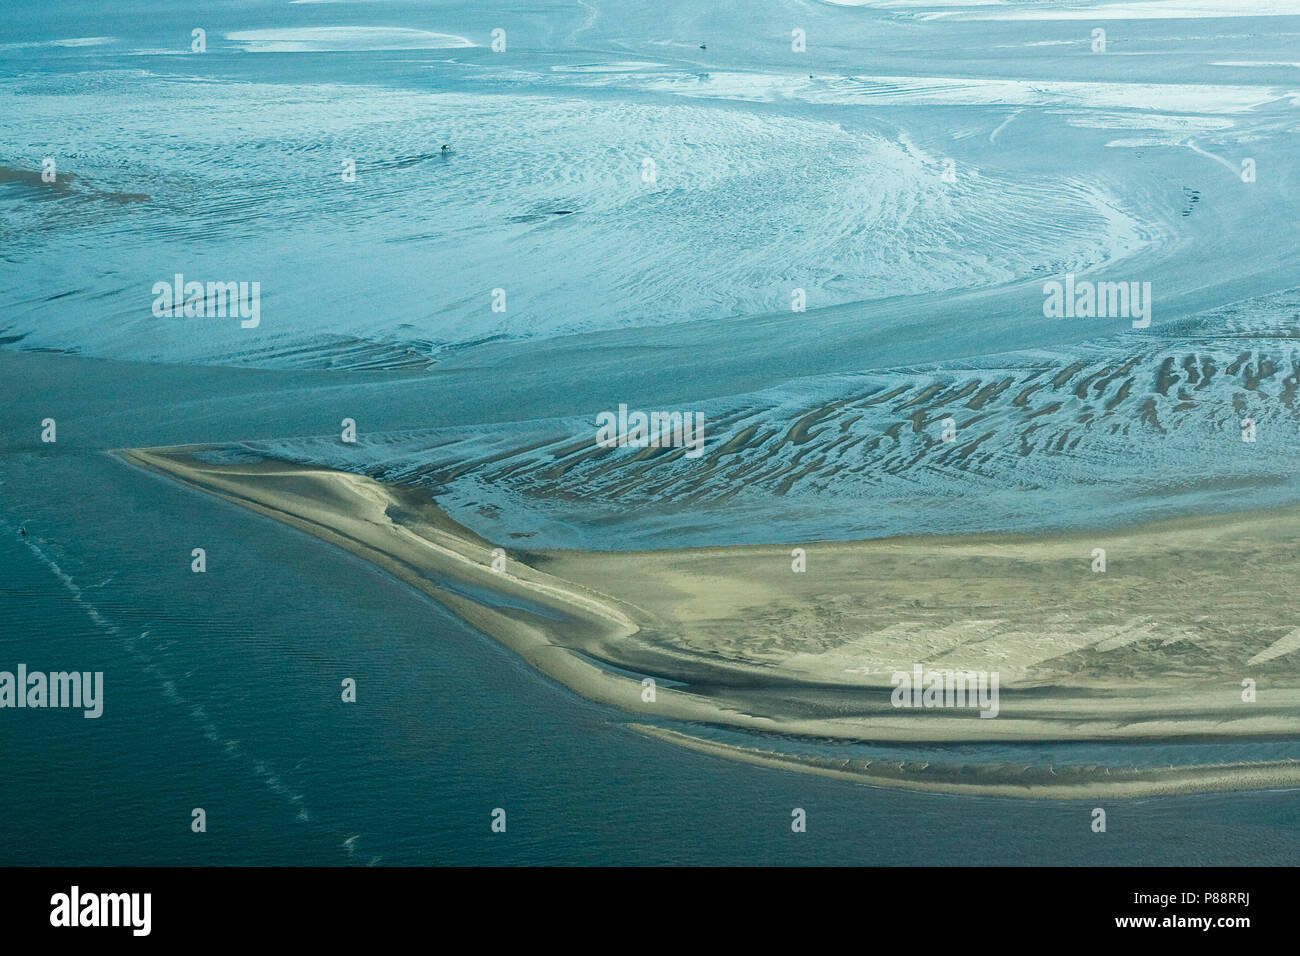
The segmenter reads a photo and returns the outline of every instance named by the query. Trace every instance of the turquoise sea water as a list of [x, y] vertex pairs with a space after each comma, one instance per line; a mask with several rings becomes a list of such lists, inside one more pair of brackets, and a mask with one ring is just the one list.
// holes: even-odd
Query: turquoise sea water
[[[1293, 791], [1110, 801], [1108, 834], [1089, 831], [1091, 803], [958, 797], [888, 791], [713, 759], [641, 737], [623, 728], [621, 715], [575, 697], [430, 602], [351, 556], [257, 515], [178, 487], [96, 453], [45, 454], [9, 448], [0, 467], [6, 501], [0, 559], [4, 617], [0, 632], [0, 663], [52, 670], [71, 667], [105, 672], [105, 711], [97, 721], [73, 711], [5, 711], [0, 737], [7, 772], [0, 793], [0, 843], [5, 863], [129, 864], [674, 863], [976, 864], [981, 863], [1290, 863], [1300, 820]], [[189, 571], [190, 548], [208, 545], [208, 572]], [[809, 812], [808, 833], [791, 834], [788, 821], [794, 806]], [[340, 702], [340, 680], [357, 679], [357, 703]], [[490, 833], [490, 813], [507, 809], [507, 834]], [[189, 832], [194, 807], [207, 811], [208, 833]]]
[[[106, 453], [116, 447], [227, 442], [387, 475], [447, 466], [446, 441], [514, 455], [509, 481], [441, 487], [457, 517], [540, 531], [529, 543], [613, 547], [896, 533], [938, 502], [961, 513], [946, 530], [1077, 526], [1147, 514], [1294, 502], [1296, 419], [1285, 397], [1294, 371], [1295, 206], [1295, 17], [1107, 21], [1118, 57], [1089, 59], [1083, 22], [925, 19], [926, 9], [850, 9], [822, 3], [600, 3], [242, 2], [187, 5], [135, 0], [6, 6], [0, 32], [0, 216], [0, 668], [103, 670], [105, 715], [88, 721], [75, 711], [0, 710], [0, 864], [817, 863], [840, 864], [1291, 864], [1300, 843], [1294, 791], [1109, 801], [1108, 833], [1090, 832], [1092, 803], [959, 797], [877, 789], [714, 759], [634, 734], [622, 715], [574, 696], [424, 598], [351, 556], [267, 519], [131, 468]], [[529, 459], [535, 434], [565, 444], [602, 408], [704, 406], [783, 433], [806, 406], [860, 387], [960, 388], [1077, 363], [1083, 371], [1034, 408], [992, 403], [978, 467], [942, 468], [901, 440], [878, 458], [836, 462], [783, 490], [791, 449], [716, 513], [693, 486], [636, 497], [572, 470], [568, 487]], [[1156, 282], [1158, 346], [1121, 337], [1128, 322], [1042, 323], [1039, 283], [1066, 268]], [[262, 328], [155, 321], [150, 287], [175, 274], [262, 282]], [[1197, 753], [1251, 760], [1295, 756], [1294, 741], [1209, 746]], [[1244, 351], [1239, 368], [1158, 393], [1153, 368], [1226, 368]], [[1254, 192], [1182, 141], [1235, 162], [1249, 148], [1262, 172]], [[1191, 751], [1154, 744], [1118, 758], [1148, 764], [1187, 760]], [[1242, 401], [1265, 437], [1245, 456], [1235, 434]], [[69, 178], [53, 192], [32, 179], [48, 155]], [[660, 157], [661, 191], [638, 186], [645, 154]], [[791, 25], [807, 28], [809, 60], [790, 63]], [[1056, 746], [1035, 759], [1089, 761], [1097, 752]], [[882, 431], [915, 413], [912, 405], [856, 426]], [[949, 152], [960, 160], [956, 196], [937, 177]], [[343, 416], [362, 426], [355, 450], [335, 440]], [[356, 189], [341, 189], [339, 161], [357, 158]], [[488, 304], [498, 283], [514, 303], [502, 319]], [[789, 313], [794, 285], [810, 290], [809, 313]], [[1162, 429], [1132, 425], [1149, 398]], [[1117, 370], [1131, 360], [1150, 373], [1127, 385]], [[808, 833], [790, 833], [793, 807], [808, 810]], [[43, 418], [58, 420], [58, 443], [39, 442]], [[209, 52], [188, 54], [192, 29], [202, 27]], [[189, 571], [192, 548], [207, 549], [207, 573]], [[496, 26], [509, 32], [507, 53], [489, 50]], [[357, 680], [357, 703], [340, 702], [343, 679]], [[507, 810], [507, 833], [489, 830], [495, 807]], [[207, 833], [189, 830], [196, 807], [207, 811]]]

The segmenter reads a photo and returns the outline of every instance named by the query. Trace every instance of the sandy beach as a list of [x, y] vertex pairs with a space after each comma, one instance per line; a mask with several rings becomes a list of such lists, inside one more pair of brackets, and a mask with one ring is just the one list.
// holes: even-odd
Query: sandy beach
[[[1300, 732], [1300, 664], [1295, 626], [1276, 611], [1300, 560], [1300, 509], [1164, 522], [1102, 534], [965, 536], [637, 552], [507, 551], [504, 570], [493, 570], [494, 545], [443, 515], [425, 493], [351, 474], [280, 462], [212, 463], [200, 447], [119, 451], [125, 460], [291, 525], [360, 556], [428, 595], [582, 696], [640, 715], [812, 741], [896, 743], [1273, 739]], [[1044, 797], [1111, 796], [1300, 785], [1300, 765], [1288, 762], [1180, 768], [1034, 772], [1008, 783], [1006, 768], [886, 768], [852, 760], [824, 760], [708, 741], [686, 731], [647, 728], [653, 735], [706, 752], [789, 769], [844, 775], [885, 786]], [[891, 705], [891, 674], [920, 665], [933, 670], [999, 672], [1002, 696], [996, 720], [971, 709], [915, 710]], [[1107, 571], [1093, 571], [1095, 547], [1107, 550]], [[794, 547], [803, 548], [806, 571], [792, 571]], [[1257, 699], [1243, 702], [1243, 680], [1255, 681]]]

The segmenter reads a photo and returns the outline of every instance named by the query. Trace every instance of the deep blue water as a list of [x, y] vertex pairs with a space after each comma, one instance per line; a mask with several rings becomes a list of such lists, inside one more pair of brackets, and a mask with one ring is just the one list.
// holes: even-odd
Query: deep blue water
[[[5, 526], [0, 538], [0, 664], [105, 671], [105, 711], [97, 721], [73, 711], [5, 711], [0, 730], [5, 773], [0, 792], [0, 863], [128, 864], [697, 863], [959, 864], [964, 863], [1290, 863], [1300, 814], [1292, 791], [1111, 801], [1106, 835], [1089, 831], [1091, 804], [927, 795], [884, 790], [724, 761], [649, 740], [622, 728], [619, 715], [572, 695], [416, 593], [351, 556], [265, 518], [181, 488], [98, 454], [10, 454], [0, 460]], [[189, 549], [207, 545], [208, 572], [189, 571]], [[789, 832], [793, 807], [809, 811], [808, 833]], [[208, 833], [190, 833], [192, 808], [207, 810]], [[340, 680], [357, 680], [357, 703], [340, 702]], [[490, 812], [507, 809], [507, 833], [490, 833]], [[72, 579], [83, 605], [47, 561]]]

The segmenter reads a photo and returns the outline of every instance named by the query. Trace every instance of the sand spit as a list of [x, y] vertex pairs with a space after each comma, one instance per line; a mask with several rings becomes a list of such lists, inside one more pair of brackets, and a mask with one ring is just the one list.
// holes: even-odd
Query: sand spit
[[[233, 464], [204, 460], [202, 447], [119, 451], [124, 460], [264, 514], [355, 553], [430, 596], [582, 696], [644, 716], [818, 740], [887, 743], [1278, 739], [1300, 735], [1300, 660], [1287, 598], [1300, 572], [1300, 509], [1166, 522], [1104, 534], [932, 537], [802, 545], [807, 571], [792, 571], [792, 545], [629, 552], [509, 551], [504, 571], [493, 571], [493, 545], [447, 517], [421, 492], [347, 473], [270, 460]], [[736, 747], [657, 728], [644, 731], [713, 754], [897, 787], [1032, 796], [1136, 795], [1292, 785], [1297, 771], [1291, 762], [1150, 770], [1087, 768], [1060, 782], [1061, 768], [1023, 768], [1016, 783], [984, 771], [930, 765], [924, 772]], [[973, 709], [897, 709], [890, 704], [890, 673], [917, 665], [940, 670], [998, 671], [1002, 689], [997, 719], [981, 719]], [[1107, 571], [1093, 572], [1095, 548], [1107, 549]], [[1255, 681], [1258, 700], [1242, 701], [1242, 681]], [[654, 700], [646, 700], [646, 677], [656, 680]]]
[[1005, 764], [911, 762], [852, 759], [790, 754], [714, 741], [660, 727], [632, 723], [632, 730], [703, 753], [776, 769], [804, 772], [876, 786], [943, 793], [1046, 799], [1132, 798], [1178, 794], [1300, 787], [1300, 761], [1244, 762], [1225, 764], [1168, 767], [1036, 766]]

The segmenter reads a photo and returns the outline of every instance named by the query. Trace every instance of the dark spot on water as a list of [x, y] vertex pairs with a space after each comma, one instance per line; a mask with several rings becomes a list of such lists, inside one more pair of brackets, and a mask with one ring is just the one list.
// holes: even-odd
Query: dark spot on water
[[545, 221], [548, 216], [565, 216], [573, 214], [574, 210], [560, 209], [508, 217], [507, 221], [513, 223], [525, 223], [523, 224]]

